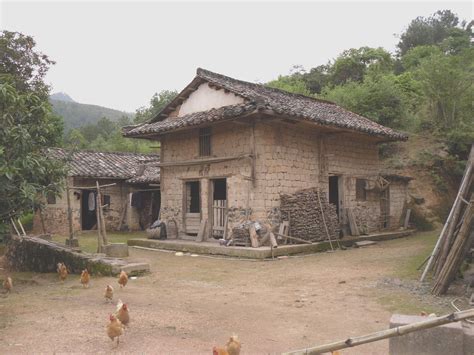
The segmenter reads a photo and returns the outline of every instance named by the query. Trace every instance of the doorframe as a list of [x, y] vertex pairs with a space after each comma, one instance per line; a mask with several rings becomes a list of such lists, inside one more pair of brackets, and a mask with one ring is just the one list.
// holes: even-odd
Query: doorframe
[[201, 179], [197, 178], [191, 178], [189, 179], [183, 179], [182, 182], [182, 218], [183, 230], [184, 234], [188, 234], [186, 232], [187, 228], [186, 227], [187, 202], [187, 183], [192, 182], [198, 182], [199, 186], [199, 208], [200, 220], [202, 220], [202, 198], [201, 194], [202, 192]]
[[329, 173], [328, 176], [328, 203], [329, 201], [330, 193], [329, 189], [330, 185], [329, 181], [331, 177], [337, 177], [338, 202], [336, 207], [339, 221], [342, 222], [343, 220], [343, 212], [345, 207], [344, 200], [344, 185], [345, 177], [343, 174], [333, 173]]
[[207, 236], [209, 240], [213, 239], [212, 233], [213, 227], [213, 223], [214, 213], [213, 209], [214, 193], [214, 180], [222, 179], [226, 179], [226, 215], [228, 210], [229, 192], [228, 175], [226, 176], [217, 176], [209, 177], [208, 180], [208, 227]]

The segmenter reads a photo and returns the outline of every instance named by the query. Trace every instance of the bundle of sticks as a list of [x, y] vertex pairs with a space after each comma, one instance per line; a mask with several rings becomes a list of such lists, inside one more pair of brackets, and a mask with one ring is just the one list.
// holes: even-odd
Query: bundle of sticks
[[281, 212], [282, 220], [290, 221], [290, 235], [308, 241], [320, 241], [329, 239], [328, 234], [332, 240], [339, 238], [340, 227], [335, 206], [327, 201], [326, 194], [315, 188], [300, 190], [295, 193], [290, 195], [284, 194], [280, 196], [281, 206]]

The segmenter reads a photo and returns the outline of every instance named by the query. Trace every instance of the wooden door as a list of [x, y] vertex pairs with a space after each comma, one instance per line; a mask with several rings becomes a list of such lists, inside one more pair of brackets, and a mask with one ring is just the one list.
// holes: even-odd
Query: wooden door
[[225, 234], [227, 210], [227, 188], [226, 179], [212, 179], [211, 182], [210, 197], [210, 201], [212, 201], [212, 207], [210, 216], [211, 222], [211, 237], [217, 239], [223, 238]]
[[185, 184], [184, 202], [185, 208], [184, 218], [185, 234], [196, 235], [199, 231], [201, 216], [201, 210], [200, 187], [200, 181], [188, 181]]

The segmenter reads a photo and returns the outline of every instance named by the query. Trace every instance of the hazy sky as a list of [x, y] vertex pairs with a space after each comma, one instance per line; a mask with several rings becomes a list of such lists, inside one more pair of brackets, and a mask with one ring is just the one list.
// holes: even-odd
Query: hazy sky
[[108, 1], [98, 2], [86, 1], [80, 2], [8, 1], [0, 0], [0, 28], [32, 35], [36, 39], [38, 48], [58, 63], [50, 69], [46, 80], [53, 86], [53, 92], [64, 91], [77, 101], [130, 111], [147, 104], [153, 93], [166, 89], [181, 89], [194, 77], [197, 66], [244, 80], [265, 82], [275, 78], [280, 74], [287, 74], [292, 66], [298, 64], [308, 68], [325, 63], [345, 49], [362, 46], [383, 47], [394, 52], [397, 41], [396, 34], [400, 34], [412, 19], [418, 16], [427, 16], [439, 9], [451, 9], [463, 19], [472, 19], [472, 2], [385, 1], [373, 2], [346, 1], [316, 2], [230, 2], [226, 1], [216, 2], [118, 2]]

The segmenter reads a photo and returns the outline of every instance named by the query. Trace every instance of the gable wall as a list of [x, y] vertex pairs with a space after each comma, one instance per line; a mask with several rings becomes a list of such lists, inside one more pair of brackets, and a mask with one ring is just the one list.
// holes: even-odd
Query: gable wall
[[176, 116], [183, 116], [190, 113], [204, 111], [229, 105], [239, 104], [244, 102], [243, 98], [229, 92], [227, 93], [223, 90], [219, 90], [209, 87], [208, 83], [203, 83], [182, 103]]

